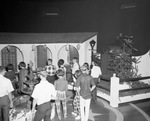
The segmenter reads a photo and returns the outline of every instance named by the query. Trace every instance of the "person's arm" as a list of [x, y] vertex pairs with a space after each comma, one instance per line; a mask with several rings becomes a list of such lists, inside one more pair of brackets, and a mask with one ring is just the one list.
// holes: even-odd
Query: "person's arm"
[[96, 86], [94, 84], [91, 89], [92, 92]]
[[8, 87], [7, 91], [10, 102], [10, 108], [12, 108], [13, 107], [12, 94], [11, 92], [15, 90], [14, 89], [10, 80], [8, 80], [8, 85], [7, 89]]
[[13, 104], [12, 97], [12, 93], [11, 92], [9, 93], [8, 91], [8, 95], [10, 102], [10, 108], [13, 108]]
[[57, 79], [54, 83], [54, 86], [56, 90], [57, 88]]
[[38, 85], [36, 85], [31, 96], [33, 99], [32, 111], [35, 111], [35, 107], [37, 103], [38, 96], [40, 92], [37, 86]]
[[94, 82], [92, 76], [91, 78], [91, 82], [92, 88], [91, 86], [91, 91], [93, 91], [96, 86]]
[[67, 95], [68, 87], [68, 83], [66, 79], [66, 90], [65, 91]]
[[37, 99], [33, 99], [32, 111], [35, 111], [35, 107], [37, 103]]

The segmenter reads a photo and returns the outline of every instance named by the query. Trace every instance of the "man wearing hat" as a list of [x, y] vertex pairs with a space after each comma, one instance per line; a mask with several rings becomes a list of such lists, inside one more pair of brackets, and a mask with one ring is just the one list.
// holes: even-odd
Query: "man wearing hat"
[[95, 87], [95, 84], [92, 77], [88, 74], [88, 70], [87, 67], [83, 66], [80, 68], [82, 72], [82, 75], [79, 77], [78, 78], [76, 84], [77, 89], [79, 90], [80, 87], [80, 105], [81, 117], [81, 121], [88, 121], [89, 113], [91, 98], [91, 93]]
[[53, 100], [56, 96], [56, 93], [54, 85], [50, 83], [46, 80], [47, 75], [46, 71], [43, 71], [39, 73], [40, 79], [41, 79], [40, 83], [36, 85], [33, 91], [32, 96], [34, 98], [33, 103], [32, 111], [35, 111], [35, 107], [37, 104], [37, 110], [35, 116], [34, 121], [42, 121], [40, 120], [44, 119], [44, 121], [48, 121], [50, 120], [51, 110], [51, 106], [50, 102], [52, 98]]

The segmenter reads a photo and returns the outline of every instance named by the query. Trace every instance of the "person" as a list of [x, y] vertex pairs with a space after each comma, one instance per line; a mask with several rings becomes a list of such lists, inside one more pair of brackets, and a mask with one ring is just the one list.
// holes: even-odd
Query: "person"
[[[99, 80], [100, 82], [100, 77], [102, 74], [101, 69], [93, 60], [92, 63], [91, 75], [93, 78], [94, 82], [97, 88], [97, 86]], [[92, 92], [92, 100], [95, 104], [97, 101], [97, 89], [96, 87]]]
[[91, 93], [95, 87], [95, 84], [92, 77], [88, 74], [87, 73], [88, 70], [87, 69], [85, 66], [83, 66], [80, 68], [82, 72], [82, 75], [79, 77], [78, 78], [76, 83], [76, 87], [78, 91], [80, 88], [80, 105], [81, 117], [81, 121], [88, 121], [89, 113], [91, 98]]
[[[56, 80], [56, 67], [52, 64], [53, 60], [52, 59], [48, 59], [46, 64], [47, 64], [45, 68], [45, 70], [47, 73], [47, 77], [45, 78], [49, 81], [48, 82], [54, 85], [54, 81]], [[51, 108], [52, 106], [51, 115], [51, 119], [53, 119], [55, 115], [55, 100], [51, 100]]]
[[26, 85], [24, 84], [27, 80], [28, 76], [28, 70], [26, 68], [26, 63], [22, 61], [22, 62], [19, 63], [19, 71], [20, 69], [19, 73], [18, 77], [19, 75], [18, 79], [19, 89], [19, 93], [24, 93], [24, 89]]
[[[75, 94], [73, 102], [73, 106], [74, 110], [72, 113], [72, 116], [73, 114], [76, 118], [74, 119], [79, 120], [81, 118], [80, 111], [80, 95], [78, 89], [77, 91], [75, 87], [74, 86]], [[74, 80], [75, 84], [73, 85], [76, 85], [77, 78], [80, 76], [81, 76], [82, 73], [81, 70], [77, 70], [75, 73]]]
[[64, 78], [64, 74], [65, 74], [64, 70], [60, 69], [57, 70], [57, 75], [59, 79], [54, 82], [55, 90], [56, 88], [56, 98], [55, 102], [58, 116], [59, 120], [61, 120], [61, 101], [62, 103], [63, 110], [64, 116], [65, 119], [67, 116], [67, 106], [66, 101], [67, 103], [66, 96], [68, 89], [68, 83], [66, 79]]
[[90, 67], [88, 63], [86, 62], [82, 65], [85, 66], [87, 69], [87, 73], [90, 74]]
[[54, 85], [50, 83], [46, 80], [47, 74], [47, 72], [46, 71], [43, 71], [39, 72], [40, 79], [41, 79], [40, 83], [36, 85], [31, 96], [33, 99], [32, 113], [33, 112], [35, 111], [36, 104], [37, 106], [37, 110], [35, 114], [34, 121], [42, 121], [40, 120], [44, 119], [44, 121], [50, 121], [51, 109], [51, 102], [49, 102], [53, 99], [55, 99], [56, 95], [56, 93]]
[[28, 72], [28, 74], [29, 80], [33, 80], [34, 79], [33, 72], [33, 68], [32, 70], [33, 64], [33, 63], [34, 62], [30, 61], [27, 68]]
[[64, 61], [65, 60], [61, 59], [58, 61], [58, 65], [59, 69], [63, 69], [64, 73], [65, 72], [64, 76], [66, 79], [66, 67], [64, 65]]
[[54, 84], [56, 72], [56, 68], [52, 63], [52, 59], [48, 59], [46, 64], [47, 64], [45, 68], [46, 71], [48, 75], [47, 76], [48, 83], [49, 82], [51, 83]]
[[10, 80], [5, 77], [4, 76], [5, 72], [6, 72], [4, 67], [2, 66], [0, 66], [0, 119], [1, 117], [0, 121], [9, 121], [9, 109], [13, 107], [12, 95], [11, 92], [15, 90], [14, 89]]
[[9, 79], [10, 79], [10, 80], [12, 83], [14, 89], [16, 89], [16, 84], [15, 80], [16, 82], [16, 77], [14, 69], [13, 64], [8, 64], [6, 67], [6, 72], [4, 76], [5, 77]]
[[72, 61], [73, 65], [72, 66], [72, 72], [73, 76], [75, 73], [75, 71], [79, 70], [80, 66], [79, 68], [78, 58], [76, 57], [74, 57]]

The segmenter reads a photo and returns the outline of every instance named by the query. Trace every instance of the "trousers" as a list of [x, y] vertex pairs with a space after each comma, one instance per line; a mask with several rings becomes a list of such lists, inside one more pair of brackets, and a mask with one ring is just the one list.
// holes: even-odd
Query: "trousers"
[[40, 120], [44, 119], [44, 121], [50, 121], [51, 109], [51, 103], [49, 102], [47, 102], [42, 104], [38, 106], [37, 105], [37, 110], [35, 114], [34, 121], [42, 121]]
[[9, 121], [9, 112], [10, 104], [9, 106], [10, 102], [8, 96], [6, 95], [7, 96], [0, 97], [0, 121]]
[[93, 78], [94, 82], [96, 87], [95, 88], [92, 92], [92, 101], [95, 101], [93, 102], [97, 101], [97, 90], [98, 78]]
[[80, 97], [80, 109], [81, 117], [81, 121], [88, 121], [89, 114], [90, 106], [91, 99], [84, 99], [81, 95]]

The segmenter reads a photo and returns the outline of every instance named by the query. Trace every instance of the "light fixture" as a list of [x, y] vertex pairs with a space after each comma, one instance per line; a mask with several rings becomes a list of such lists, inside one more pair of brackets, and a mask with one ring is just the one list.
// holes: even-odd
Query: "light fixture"
[[67, 52], [68, 50], [69, 52], [69, 44], [66, 44], [65, 48]]
[[9, 53], [11, 50], [11, 46], [9, 44], [6, 48]]
[[96, 43], [93, 39], [91, 42], [90, 40], [90, 45], [92, 49], [93, 49]]
[[32, 51], [35, 51], [35, 45], [32, 45]]
[[80, 48], [80, 44], [76, 44], [78, 45], [76, 46], [78, 51]]

